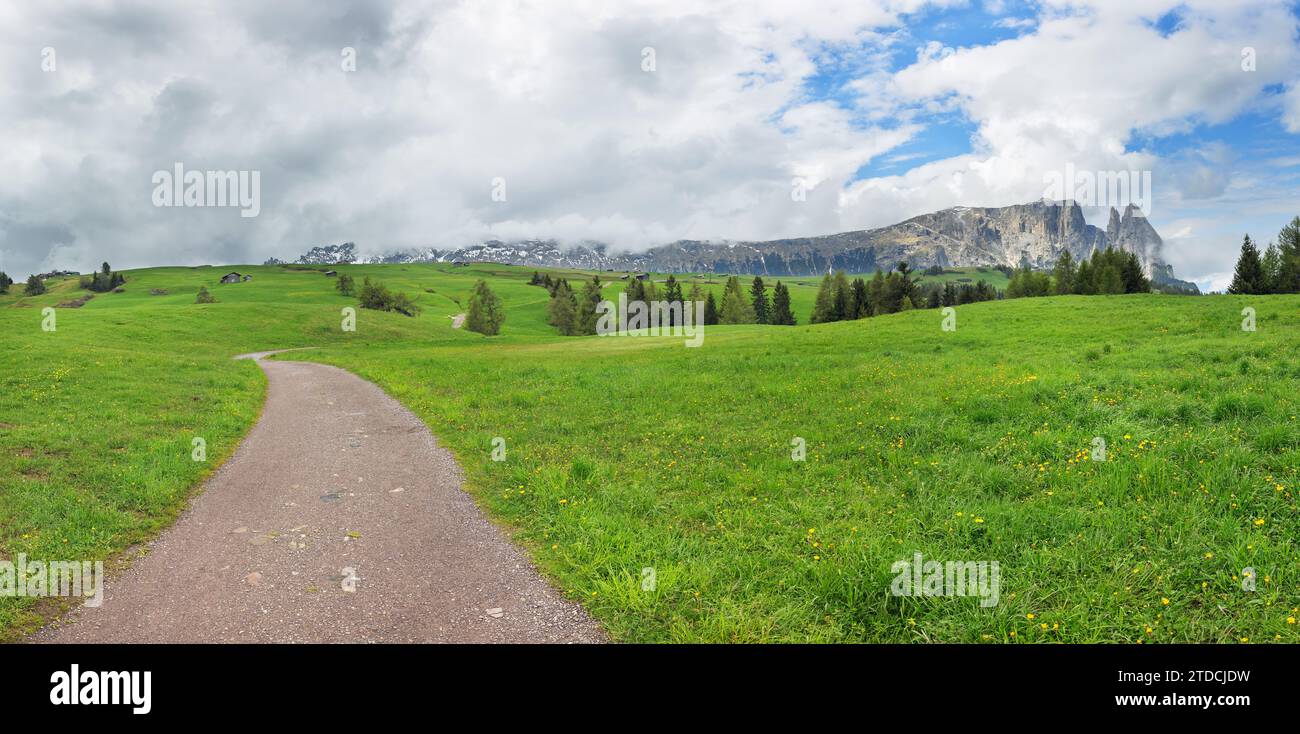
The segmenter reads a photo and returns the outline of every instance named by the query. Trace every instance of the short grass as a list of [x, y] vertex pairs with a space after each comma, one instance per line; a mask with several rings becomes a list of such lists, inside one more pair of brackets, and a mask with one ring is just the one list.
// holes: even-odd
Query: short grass
[[944, 283], [951, 282], [958, 286], [967, 285], [974, 285], [982, 280], [998, 290], [1005, 290], [1009, 284], [1009, 279], [1002, 271], [989, 267], [964, 267], [960, 268], [947, 268], [940, 275], [927, 275], [921, 271], [916, 272], [916, 280], [920, 283]]
[[[68, 298], [0, 296], [0, 557], [99, 558], [156, 533], [183, 506], [192, 486], [229, 454], [255, 418], [265, 390], [260, 370], [228, 357], [241, 351], [319, 345], [290, 359], [313, 359], [349, 368], [384, 389], [420, 415], [467, 469], [470, 489], [489, 513], [515, 530], [547, 576], [582, 601], [618, 640], [751, 642], [1296, 642], [1300, 571], [1295, 486], [1300, 482], [1298, 297], [1062, 297], [959, 306], [956, 333], [940, 330], [940, 314], [925, 310], [847, 323], [792, 327], [719, 326], [708, 331], [703, 347], [686, 349], [681, 338], [553, 336], [544, 319], [545, 291], [525, 284], [531, 269], [476, 265], [348, 266], [421, 296], [419, 319], [361, 311], [356, 333], [341, 332], [338, 310], [353, 301], [334, 293], [329, 278], [280, 268], [165, 268], [130, 273], [126, 293], [98, 296], [80, 309], [58, 309], [58, 332], [40, 332], [40, 308]], [[890, 596], [891, 564], [921, 551], [928, 560], [998, 561], [1001, 569], [1001, 603], [981, 609], [976, 598]], [[447, 324], [476, 277], [488, 277], [508, 311], [507, 328], [495, 339], [453, 330]], [[0, 600], [0, 626], [12, 635], [32, 627], [42, 611], [23, 601]], [[811, 307], [816, 279], [795, 283], [796, 313], [802, 323]], [[222, 271], [250, 272], [254, 280], [231, 286], [213, 286]], [[192, 304], [194, 288], [205, 282], [221, 302], [203, 307]], [[1249, 304], [1258, 310], [1258, 332], [1242, 332], [1240, 310]], [[190, 461], [190, 439], [208, 439], [207, 465]], [[1087, 460], [1094, 436], [1109, 443], [1106, 462]], [[791, 439], [807, 441], [807, 461], [792, 461]], [[505, 462], [490, 460], [494, 436], [508, 447]], [[1243, 591], [1242, 569], [1254, 568], [1257, 588]], [[643, 590], [642, 569], [655, 569], [654, 590]]]

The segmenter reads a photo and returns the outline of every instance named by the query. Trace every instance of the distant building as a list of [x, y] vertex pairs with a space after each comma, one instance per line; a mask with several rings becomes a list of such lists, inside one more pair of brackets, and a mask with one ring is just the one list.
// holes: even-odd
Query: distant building
[[331, 270], [327, 271], [323, 274], [327, 277], [336, 277], [337, 275], [337, 271]]
[[245, 277], [235, 271], [222, 276], [220, 280], [221, 283], [226, 284], [241, 282]]
[[636, 280], [644, 281], [649, 280], [649, 273], [639, 273], [635, 275]]
[[467, 263], [463, 261], [453, 261], [452, 265], [455, 267], [463, 267], [467, 266]]

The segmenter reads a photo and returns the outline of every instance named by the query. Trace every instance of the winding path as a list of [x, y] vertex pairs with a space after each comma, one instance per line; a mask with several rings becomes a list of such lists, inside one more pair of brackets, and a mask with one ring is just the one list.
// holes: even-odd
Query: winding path
[[461, 488], [461, 470], [421, 421], [376, 386], [338, 368], [305, 362], [263, 361], [260, 353], [252, 355], [269, 377], [268, 395], [261, 418], [231, 459], [208, 480], [187, 511], [117, 578], [108, 580], [101, 608], [80, 608], [33, 636], [35, 642], [602, 642], [605, 635], [580, 606], [561, 597]]

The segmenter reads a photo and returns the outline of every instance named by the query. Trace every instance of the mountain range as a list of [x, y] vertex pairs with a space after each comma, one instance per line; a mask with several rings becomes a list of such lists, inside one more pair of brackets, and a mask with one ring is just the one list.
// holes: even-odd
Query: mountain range
[[377, 257], [361, 258], [354, 243], [314, 247], [295, 261], [304, 264], [352, 263], [491, 262], [526, 266], [599, 270], [755, 274], [767, 276], [804, 276], [839, 270], [854, 274], [892, 268], [905, 259], [913, 268], [992, 266], [1050, 268], [1065, 251], [1077, 261], [1089, 257], [1094, 250], [1112, 247], [1136, 254], [1148, 276], [1159, 286], [1197, 292], [1195, 284], [1177, 279], [1163, 256], [1163, 241], [1138, 207], [1129, 204], [1122, 213], [1111, 207], [1105, 230], [1085, 222], [1082, 208], [1075, 202], [1038, 202], [994, 208], [956, 207], [918, 216], [886, 227], [819, 236], [761, 241], [677, 241], [637, 253], [611, 253], [605, 243], [591, 242], [564, 246], [553, 240], [488, 241], [460, 248], [425, 248], [391, 252]]

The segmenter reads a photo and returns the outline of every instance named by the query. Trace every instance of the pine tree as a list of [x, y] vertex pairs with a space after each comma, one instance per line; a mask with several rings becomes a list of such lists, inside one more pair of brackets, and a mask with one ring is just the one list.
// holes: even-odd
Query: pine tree
[[633, 302], [641, 301], [645, 301], [645, 291], [643, 283], [639, 280], [632, 278], [624, 289], [624, 293], [629, 304]]
[[850, 318], [855, 319], [863, 318], [870, 315], [870, 305], [867, 286], [865, 281], [860, 276], [852, 281], [852, 298], [853, 308]]
[[26, 283], [24, 295], [29, 296], [40, 295], [46, 293], [46, 287], [43, 281], [36, 274], [31, 274]]
[[878, 313], [888, 314], [897, 312], [901, 309], [901, 305], [904, 295], [902, 279], [897, 271], [891, 271], [884, 279], [881, 301]]
[[1289, 293], [1300, 292], [1300, 216], [1297, 216], [1280, 231], [1277, 240], [1280, 259], [1277, 281], [1275, 285], [1276, 292]]
[[196, 296], [195, 304], [206, 304], [215, 303], [216, 299], [210, 293], [205, 286], [200, 286]]
[[683, 300], [682, 291], [680, 285], [671, 273], [666, 280], [665, 287], [665, 300], [670, 307], [668, 311], [668, 327], [676, 326], [676, 316], [673, 309], [671, 308], [672, 304], [680, 304]]
[[752, 304], [755, 317], [755, 323], [761, 324], [774, 323], [770, 321], [770, 308], [768, 298], [763, 280], [760, 276], [755, 276], [751, 286], [751, 292]]
[[501, 326], [505, 320], [505, 314], [500, 300], [491, 290], [485, 280], [481, 279], [476, 283], [471, 296], [465, 326], [469, 330], [491, 336], [498, 334]]
[[941, 301], [941, 306], [953, 306], [958, 305], [958, 290], [952, 280], [944, 283]]
[[1073, 293], [1083, 295], [1096, 294], [1094, 273], [1092, 266], [1089, 260], [1082, 260], [1077, 270], [1073, 286]]
[[719, 315], [720, 324], [750, 324], [755, 323], [755, 317], [753, 305], [745, 296], [742, 290], [737, 277], [731, 276], [725, 285], [723, 300]]
[[9, 288], [13, 282], [6, 272], [0, 271], [0, 294], [7, 293]]
[[1117, 253], [1116, 255], [1120, 262], [1119, 267], [1125, 293], [1146, 293], [1150, 291], [1151, 285], [1142, 268], [1141, 263], [1136, 254], [1132, 252]]
[[791, 307], [789, 290], [781, 282], [777, 281], [774, 291], [770, 323], [780, 325], [788, 325], [792, 326], [797, 323]]
[[1263, 288], [1264, 293], [1280, 293], [1282, 259], [1279, 247], [1274, 243], [1270, 243], [1266, 249], [1261, 261]]
[[834, 283], [831, 275], [827, 274], [822, 278], [816, 298], [813, 311], [809, 323], [826, 323], [835, 320], [835, 302]]
[[834, 320], [839, 321], [853, 318], [854, 305], [851, 285], [843, 271], [836, 271], [834, 278]]
[[1118, 269], [1112, 265], [1105, 265], [1101, 270], [1098, 276], [1097, 292], [1104, 295], [1119, 294], [1124, 293], [1124, 285], [1122, 277]]
[[560, 279], [556, 284], [550, 301], [548, 305], [548, 322], [558, 330], [561, 335], [570, 336], [577, 334], [577, 305], [575, 297], [566, 280]]
[[885, 279], [882, 271], [877, 268], [871, 281], [868, 286], [868, 316], [875, 316], [884, 313], [885, 283]]
[[599, 276], [593, 276], [592, 280], [587, 282], [577, 299], [576, 324], [577, 333], [583, 335], [596, 335], [596, 326], [598, 318], [597, 306], [601, 300], [601, 287]]
[[1263, 273], [1262, 263], [1257, 249], [1250, 237], [1246, 235], [1243, 241], [1239, 258], [1235, 270], [1233, 279], [1229, 287], [1229, 293], [1238, 294], [1256, 294], [1261, 292]]
[[942, 305], [942, 288], [936, 286], [930, 289], [927, 299], [927, 308], [936, 309]]
[[714, 292], [710, 290], [707, 296], [704, 313], [704, 321], [705, 325], [717, 325], [719, 322], [719, 314]]
[[1076, 276], [1076, 269], [1073, 257], [1068, 250], [1064, 250], [1053, 268], [1053, 291], [1055, 295], [1067, 295], [1072, 293]]
[[918, 294], [916, 283], [910, 278], [911, 266], [907, 261], [903, 261], [898, 264], [897, 269], [900, 280], [900, 290], [901, 294], [911, 300], [915, 306]]

